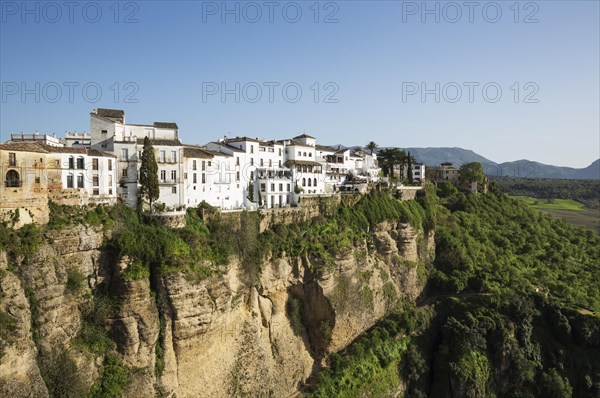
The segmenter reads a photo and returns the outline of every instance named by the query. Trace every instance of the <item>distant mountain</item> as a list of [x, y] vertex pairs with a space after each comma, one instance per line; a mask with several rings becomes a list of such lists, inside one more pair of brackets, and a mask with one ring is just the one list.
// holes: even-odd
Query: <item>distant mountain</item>
[[511, 162], [497, 163], [482, 156], [470, 150], [461, 148], [441, 147], [433, 147], [429, 148], [402, 148], [408, 151], [414, 156], [416, 160], [430, 167], [433, 167], [443, 162], [450, 162], [457, 166], [461, 165], [468, 162], [481, 162], [484, 166], [486, 174], [493, 176], [507, 176], [525, 178], [581, 179], [600, 179], [600, 159], [593, 162], [590, 166], [581, 169], [549, 165], [525, 159]]
[[443, 162], [450, 162], [458, 166], [464, 163], [473, 162], [480, 162], [486, 165], [494, 162], [470, 150], [456, 147], [432, 147], [430, 148], [405, 148], [419, 162], [431, 167], [438, 165]]
[[581, 169], [576, 169], [575, 175], [574, 179], [600, 179], [600, 159], [598, 159], [589, 166], [585, 168]]

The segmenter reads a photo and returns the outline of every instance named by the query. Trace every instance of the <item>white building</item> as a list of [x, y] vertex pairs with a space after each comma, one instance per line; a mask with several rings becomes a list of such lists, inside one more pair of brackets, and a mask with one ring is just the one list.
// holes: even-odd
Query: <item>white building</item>
[[36, 132], [31, 134], [21, 133], [12, 133], [10, 142], [37, 142], [51, 146], [58, 147], [62, 147], [64, 146], [60, 141], [60, 140], [53, 135], [39, 134]]
[[176, 123], [156, 122], [150, 125], [126, 123], [124, 110], [100, 109], [90, 112], [90, 132], [68, 132], [62, 142], [53, 137], [37, 135], [13, 135], [13, 140], [43, 142], [46, 147], [54, 144], [57, 166], [60, 171], [61, 185], [67, 189], [81, 190], [98, 202], [109, 201], [117, 198], [135, 208], [138, 201], [140, 161], [145, 137], [150, 139], [154, 149], [158, 167], [159, 199], [154, 203], [163, 204], [168, 209], [181, 209], [204, 202], [224, 210], [286, 207], [296, 205], [302, 196], [326, 194], [339, 191], [342, 186], [351, 180], [354, 188], [357, 182], [366, 184], [377, 179], [379, 174], [376, 158], [361, 151], [317, 145], [314, 137], [304, 134], [285, 140], [262, 140], [246, 137], [224, 138], [201, 146], [183, 144], [179, 139], [179, 131]]
[[90, 114], [91, 122], [90, 140], [92, 149], [111, 152], [117, 156], [118, 194], [122, 201], [133, 207], [137, 206], [138, 194], [138, 175], [141, 164], [140, 158], [143, 147], [144, 138], [149, 137], [152, 141], [159, 169], [159, 177], [160, 195], [157, 202], [165, 204], [168, 208], [180, 208], [186, 206], [183, 179], [183, 146], [178, 138], [178, 127], [176, 123], [162, 122], [156, 122], [152, 125], [130, 124], [125, 123], [125, 112], [121, 110], [103, 109], [96, 109]]

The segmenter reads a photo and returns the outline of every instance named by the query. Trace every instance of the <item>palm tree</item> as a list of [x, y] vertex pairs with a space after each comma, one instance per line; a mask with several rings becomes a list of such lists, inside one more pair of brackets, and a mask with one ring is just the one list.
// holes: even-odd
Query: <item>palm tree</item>
[[373, 155], [374, 150], [379, 146], [373, 141], [370, 141], [366, 146], [366, 148], [370, 150], [370, 154]]

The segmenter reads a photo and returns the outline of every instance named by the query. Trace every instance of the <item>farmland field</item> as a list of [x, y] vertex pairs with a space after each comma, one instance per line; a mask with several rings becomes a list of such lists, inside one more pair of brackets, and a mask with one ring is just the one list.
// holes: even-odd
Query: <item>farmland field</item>
[[513, 198], [523, 202], [532, 208], [538, 209], [556, 217], [562, 218], [574, 225], [581, 227], [593, 229], [596, 233], [600, 234], [600, 210], [587, 208], [581, 203], [574, 200], [566, 199], [542, 199], [525, 196], [510, 196]]
[[577, 201], [569, 199], [545, 199], [535, 198], [527, 196], [510, 196], [513, 198], [522, 201], [528, 205], [533, 208], [542, 209], [565, 210], [571, 210], [575, 211], [584, 209], [585, 205]]

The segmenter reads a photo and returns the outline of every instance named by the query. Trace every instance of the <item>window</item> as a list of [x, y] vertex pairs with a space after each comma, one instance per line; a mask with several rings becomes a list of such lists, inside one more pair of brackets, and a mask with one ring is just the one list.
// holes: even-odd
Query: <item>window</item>
[[240, 179], [240, 173], [238, 170], [236, 173], [236, 181], [239, 181]]
[[312, 157], [312, 153], [309, 153], [308, 156], [311, 157]]
[[97, 189], [93, 189], [93, 193], [92, 194], [97, 196], [98, 194], [99, 196], [99, 189], [95, 188]]
[[122, 171], [122, 177], [124, 178], [128, 177], [128, 169], [126, 168], [125, 167]]
[[282, 154], [282, 150], [280, 147], [278, 151], [279, 156], [283, 155]]
[[128, 149], [126, 148], [122, 148], [121, 155], [121, 160], [126, 161], [128, 161], [129, 158], [128, 153]]
[[112, 175], [108, 175], [108, 185], [111, 186], [113, 185], [113, 179]]
[[254, 180], [254, 173], [252, 170], [250, 173], [250, 180]]
[[98, 160], [97, 158], [93, 158], [92, 161], [92, 170], [96, 170], [97, 172], [98, 168]]
[[36, 184], [40, 184], [40, 177], [35, 177], [35, 182]]
[[314, 185], [316, 188], [317, 184], [317, 180], [318, 179], [314, 178]]
[[283, 191], [283, 184], [280, 183], [279, 186], [279, 191]]
[[289, 184], [287, 184], [287, 191], [289, 192], [291, 189], [291, 185]]
[[254, 158], [250, 158], [250, 165], [253, 166], [254, 164]]
[[266, 190], [266, 185], [265, 183], [261, 183], [260, 186], [260, 188], [261, 192], [265, 192]]
[[202, 182], [203, 184], [206, 183], [206, 174], [203, 173], [202, 176]]
[[172, 188], [172, 193], [177, 193], [177, 188], [178, 187], [174, 186]]
[[303, 156], [305, 156], [306, 158], [307, 154], [306, 151], [305, 153], [304, 151]]
[[160, 173], [160, 179], [163, 181], [167, 180], [166, 179], [166, 172], [165, 170], [161, 170]]
[[84, 159], [83, 157], [79, 157], [78, 159], [77, 157], [77, 169], [84, 169]]
[[311, 187], [312, 186], [312, 182], [310, 178], [308, 180], [308, 186]]
[[99, 177], [97, 176], [93, 176], [93, 185], [94, 187], [98, 187], [99, 185]]
[[84, 176], [81, 174], [77, 176], [77, 187], [80, 188], [84, 188]]
[[9, 153], [9, 167], [15, 167], [16, 165], [16, 153]]
[[193, 183], [196, 184], [197, 182], [197, 174], [195, 173], [193, 173]]
[[254, 153], [254, 146], [252, 145], [250, 145], [250, 153]]
[[114, 194], [113, 193], [113, 189], [111, 188], [109, 188], [108, 193], [110, 195]]
[[264, 159], [261, 158], [260, 161], [260, 166], [263, 167], [264, 165]]
[[192, 165], [192, 170], [195, 170], [193, 171], [197, 170], [197, 161], [195, 160], [193, 160]]
[[166, 151], [164, 150], [160, 150], [159, 155], [159, 161], [160, 163], [164, 163], [165, 161], [166, 155]]
[[74, 167], [74, 159], [75, 158], [71, 157], [69, 159], [69, 169], [74, 169], [75, 165]]
[[280, 160], [279, 159], [278, 164], [279, 168], [283, 167], [282, 166], [282, 161]]
[[272, 166], [272, 161], [270, 158], [269, 163], [269, 168], [273, 167]]
[[102, 144], [101, 147], [103, 148], [107, 148], [108, 145], [106, 144]]
[[301, 156], [301, 151], [298, 151], [298, 156]]
[[107, 134], [108, 131], [106, 130], [101, 130], [101, 134]]
[[275, 190], [275, 184], [273, 183], [271, 183], [271, 191], [274, 192]]
[[306, 178], [303, 178], [302, 181], [302, 185], [303, 187], [306, 186]]
[[172, 170], [171, 173], [171, 179], [175, 181], [177, 178], [177, 172], [176, 170]]
[[202, 171], [205, 171], [206, 169], [206, 162], [204, 161], [202, 161]]
[[112, 171], [112, 159], [108, 159], [108, 170], [111, 171]]
[[73, 182], [73, 175], [68, 175], [67, 178], [67, 188], [72, 188], [74, 187]]
[[177, 163], [177, 151], [173, 150], [175, 151], [171, 151], [171, 155], [172, 159], [171, 159], [173, 163]]
[[209, 164], [207, 164], [209, 168], [210, 166], [211, 168], [211, 161], [206, 162]]
[[236, 157], [236, 166], [239, 166], [240, 164], [240, 158], [238, 157]]

